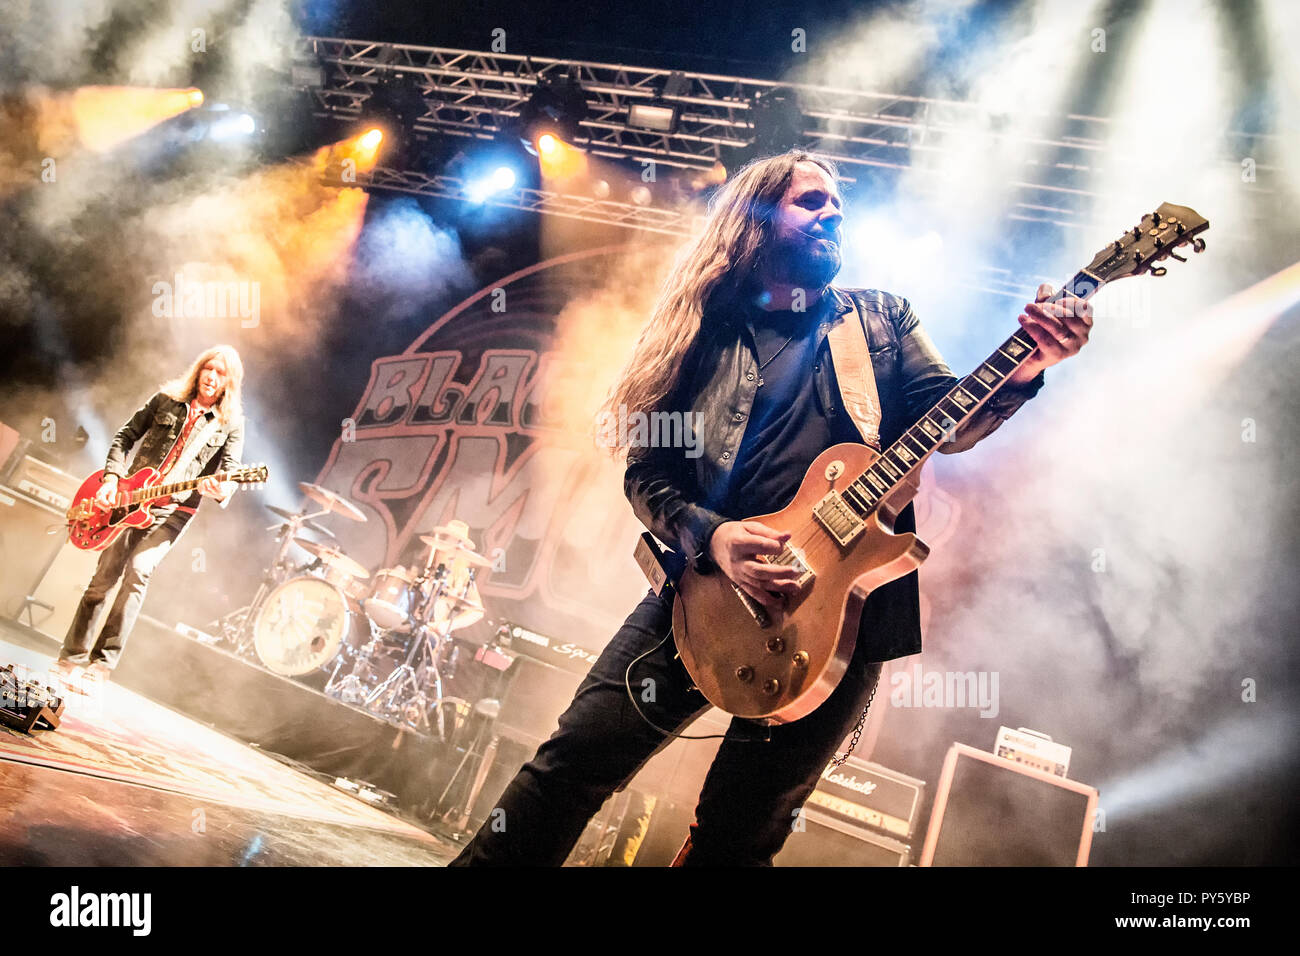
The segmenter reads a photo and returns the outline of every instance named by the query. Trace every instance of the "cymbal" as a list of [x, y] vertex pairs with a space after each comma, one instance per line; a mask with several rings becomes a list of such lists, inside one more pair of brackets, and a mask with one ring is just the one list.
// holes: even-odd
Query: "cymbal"
[[299, 513], [295, 513], [275, 506], [267, 505], [268, 510], [290, 523], [297, 522], [298, 526], [331, 538], [335, 537], [334, 533], [327, 528], [309, 519], [304, 520]]
[[462, 548], [454, 551], [450, 557], [451, 561], [459, 563], [460, 562], [472, 567], [484, 568], [488, 568], [493, 565], [493, 561], [487, 557], [467, 548]]
[[479, 601], [466, 597], [460, 597], [444, 594], [435, 599], [435, 603], [446, 613], [456, 613], [477, 612], [481, 613], [485, 610]]
[[329, 511], [351, 520], [362, 522], [367, 520], [366, 515], [355, 505], [344, 497], [319, 485], [299, 481], [299, 488], [308, 497], [322, 505]]
[[430, 534], [419, 535], [419, 539], [434, 550], [439, 551], [453, 549], [466, 546], [473, 548], [472, 540], [468, 536], [452, 526], [438, 526], [430, 530]]
[[311, 554], [317, 557], [326, 564], [357, 578], [363, 579], [369, 577], [369, 571], [353, 559], [349, 558], [337, 548], [301, 537], [295, 537], [294, 542]]

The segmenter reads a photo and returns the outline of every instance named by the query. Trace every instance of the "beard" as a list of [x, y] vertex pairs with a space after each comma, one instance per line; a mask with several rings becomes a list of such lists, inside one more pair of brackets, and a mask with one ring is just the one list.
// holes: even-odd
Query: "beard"
[[776, 240], [765, 257], [768, 267], [768, 274], [781, 283], [800, 288], [811, 289], [821, 289], [828, 285], [839, 272], [842, 264], [839, 246], [834, 243], [800, 236], [796, 238], [784, 237]]

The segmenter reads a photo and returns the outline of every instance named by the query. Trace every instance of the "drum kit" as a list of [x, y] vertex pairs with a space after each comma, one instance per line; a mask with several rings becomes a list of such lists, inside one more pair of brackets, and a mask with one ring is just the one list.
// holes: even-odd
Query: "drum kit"
[[[464, 522], [452, 521], [421, 536], [421, 559], [416, 565], [381, 568], [373, 574], [335, 544], [335, 534], [316, 520], [332, 514], [353, 521], [366, 521], [366, 515], [346, 498], [321, 486], [304, 482], [298, 485], [305, 497], [299, 512], [268, 506], [283, 522], [267, 529], [278, 533], [276, 554], [251, 604], [222, 621], [224, 638], [239, 655], [256, 658], [272, 673], [300, 679], [316, 674], [326, 674], [323, 692], [347, 704], [360, 707], [396, 725], [447, 740], [451, 730], [465, 722], [471, 710], [467, 701], [444, 695], [444, 674], [455, 655], [451, 632], [479, 621], [485, 615], [474, 579], [492, 562], [475, 550]], [[294, 560], [294, 547], [302, 550], [313, 559], [302, 564]], [[304, 530], [328, 541], [304, 537]]]

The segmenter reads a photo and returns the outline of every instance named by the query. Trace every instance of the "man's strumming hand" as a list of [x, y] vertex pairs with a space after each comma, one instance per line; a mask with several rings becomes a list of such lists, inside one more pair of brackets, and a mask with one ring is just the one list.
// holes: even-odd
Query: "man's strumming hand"
[[721, 524], [714, 531], [709, 542], [709, 555], [725, 575], [746, 593], [769, 609], [775, 609], [780, 606], [783, 596], [798, 593], [797, 581], [799, 573], [796, 569], [772, 564], [757, 559], [758, 555], [779, 553], [790, 537], [789, 532], [781, 532], [755, 521], [729, 521]]

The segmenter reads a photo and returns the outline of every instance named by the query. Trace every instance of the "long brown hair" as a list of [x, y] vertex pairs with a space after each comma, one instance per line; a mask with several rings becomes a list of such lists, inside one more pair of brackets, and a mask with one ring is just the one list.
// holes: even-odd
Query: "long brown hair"
[[228, 428], [242, 419], [242, 383], [244, 372], [242, 362], [236, 350], [230, 345], [216, 345], [200, 353], [186, 373], [159, 386], [159, 390], [176, 401], [186, 403], [192, 401], [197, 394], [199, 377], [206, 363], [214, 357], [219, 356], [224, 360], [227, 371], [227, 380], [223, 391], [216, 404], [216, 412], [223, 426]]
[[771, 234], [771, 219], [791, 181], [796, 164], [809, 161], [820, 166], [834, 179], [836, 167], [826, 158], [798, 149], [751, 162], [739, 170], [713, 197], [703, 229], [681, 249], [627, 362], [603, 403], [597, 418], [600, 443], [616, 457], [627, 454], [626, 444], [618, 441], [616, 426], [621, 417], [654, 410], [672, 388], [685, 355], [698, 336], [705, 311], [736, 296], [758, 265], [760, 253]]

